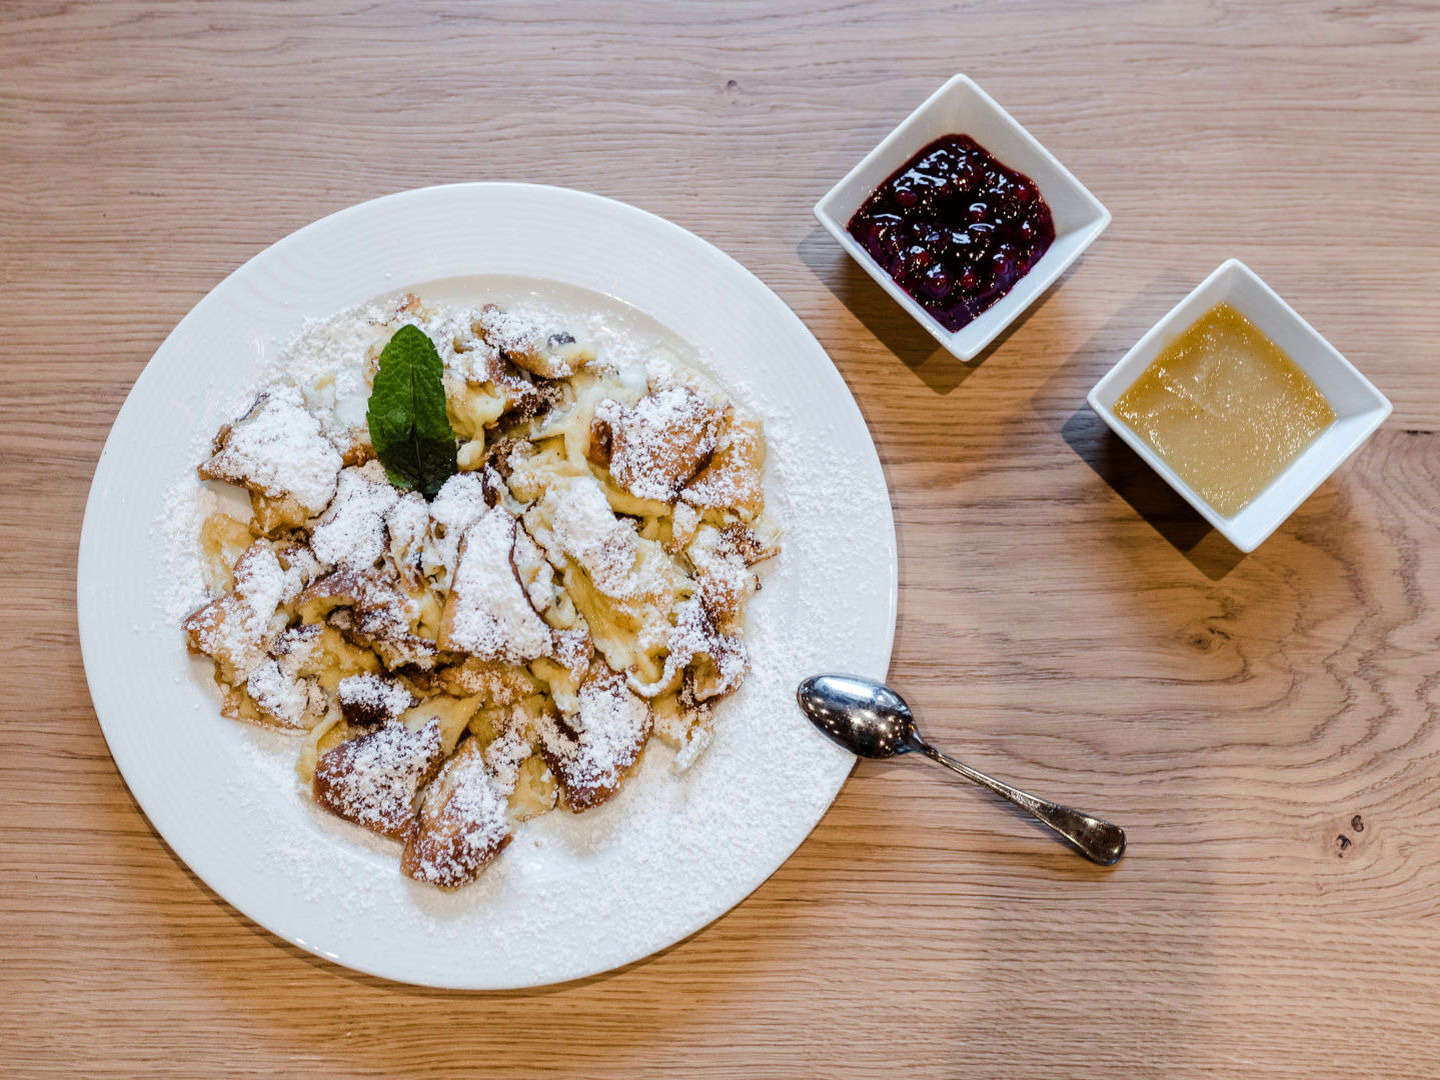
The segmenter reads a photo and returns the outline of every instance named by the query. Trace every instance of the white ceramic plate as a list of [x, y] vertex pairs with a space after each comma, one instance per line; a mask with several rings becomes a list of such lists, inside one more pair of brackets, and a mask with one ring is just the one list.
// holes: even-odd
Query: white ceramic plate
[[[834, 366], [798, 318], [760, 281], [718, 249], [671, 223], [627, 205], [576, 191], [518, 184], [470, 184], [414, 190], [355, 206], [306, 227], [262, 252], [219, 285], [182, 320], [145, 368], [116, 419], [96, 469], [80, 544], [78, 592], [80, 638], [94, 705], [113, 756], [139, 804], [178, 856], [232, 905], [286, 940], [349, 967], [398, 980], [454, 988], [512, 988], [582, 977], [634, 961], [687, 936], [743, 899], [790, 855], [824, 813], [853, 762], [809, 727], [793, 704], [793, 687], [805, 675], [821, 669], [885, 676], [893, 637], [897, 576], [893, 526], [883, 474], [859, 411]], [[173, 496], [187, 485], [214, 429], [244, 398], [268, 358], [314, 319], [407, 287], [428, 298], [541, 296], [683, 351], [764, 416], [769, 447], [767, 498], [786, 531], [784, 551], [751, 606], [747, 627], [755, 668], [745, 687], [719, 710], [716, 741], [692, 771], [676, 777], [658, 744], [617, 799], [586, 815], [555, 813], [529, 823], [478, 883], [456, 893], [438, 893], [399, 874], [396, 847], [313, 809], [293, 778], [294, 742], [220, 717], [206, 662], [186, 656], [180, 631], [161, 600], [172, 587], [159, 525]]]

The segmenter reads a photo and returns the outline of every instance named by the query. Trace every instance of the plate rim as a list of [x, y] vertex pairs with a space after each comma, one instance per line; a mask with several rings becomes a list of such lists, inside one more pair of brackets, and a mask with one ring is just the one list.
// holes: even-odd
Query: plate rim
[[[898, 608], [898, 547], [889, 482], [869, 428], [849, 386], [825, 348], [785, 300], [739, 261], [705, 238], [653, 212], [605, 195], [554, 185], [507, 181], [474, 181], [404, 189], [343, 207], [304, 225], [260, 249], [210, 287], [160, 341], [135, 378], [113, 418], [92, 473], [77, 547], [75, 593], [79, 645], [90, 701], [108, 751], [125, 788], [165, 847], [205, 888], [253, 924], [278, 939], [343, 968], [396, 983], [470, 992], [485, 992], [563, 985], [629, 967], [682, 943], [744, 902], [797, 852], [825, 816], [853, 768], [854, 758], [811, 825], [784, 857], [745, 889], [733, 902], [643, 954], [618, 963], [607, 963], [556, 979], [480, 984], [384, 970], [371, 963], [343, 958], [257, 917], [249, 902], [220, 889], [200, 867], [208, 861], [205, 853], [188, 852], [189, 842], [176, 843], [161, 823], [180, 811], [157, 802], [154, 792], [137, 791], [127, 772], [128, 751], [117, 753], [110, 727], [97, 699], [97, 658], [102, 647], [98, 614], [85, 599], [86, 586], [95, 575], [95, 510], [105, 497], [100, 485], [102, 469], [113, 452], [116, 432], [158, 356], [225, 286], [261, 260], [275, 258], [306, 242], [308, 236], [362, 213], [424, 197], [478, 189], [572, 199], [603, 206], [610, 212], [634, 215], [674, 237], [679, 243], [693, 245], [769, 294], [783, 318], [811, 340], [827, 362], [867, 440], [857, 453], [869, 456], [885, 493], [886, 618], [875, 634], [887, 673], [892, 658]], [[645, 309], [606, 290], [584, 286], [648, 314]], [[493, 273], [480, 267], [472, 273]]]

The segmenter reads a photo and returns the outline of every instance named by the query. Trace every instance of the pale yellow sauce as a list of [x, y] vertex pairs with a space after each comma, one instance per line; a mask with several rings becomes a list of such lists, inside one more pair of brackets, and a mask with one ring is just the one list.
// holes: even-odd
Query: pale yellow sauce
[[1290, 358], [1232, 306], [1223, 303], [1210, 310], [1160, 354], [1116, 402], [1113, 410], [1219, 513], [1227, 518], [1238, 513], [1335, 420], [1334, 411], [1319, 389]]

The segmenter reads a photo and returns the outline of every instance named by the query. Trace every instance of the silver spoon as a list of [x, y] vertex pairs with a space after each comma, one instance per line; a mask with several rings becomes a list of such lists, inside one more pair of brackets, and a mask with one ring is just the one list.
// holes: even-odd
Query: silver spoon
[[811, 722], [835, 742], [858, 756], [882, 759], [916, 751], [1022, 808], [1061, 837], [1082, 856], [1105, 867], [1117, 863], [1125, 851], [1126, 841], [1122, 828], [1079, 811], [1037, 797], [954, 760], [927, 743], [917, 731], [911, 711], [899, 694], [885, 685], [859, 676], [821, 675], [803, 680], [797, 691], [798, 703]]

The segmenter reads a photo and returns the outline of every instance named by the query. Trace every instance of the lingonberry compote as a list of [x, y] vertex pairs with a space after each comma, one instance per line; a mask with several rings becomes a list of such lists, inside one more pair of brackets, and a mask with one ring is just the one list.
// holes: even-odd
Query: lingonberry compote
[[1051, 212], [1032, 179], [1003, 165], [973, 139], [963, 134], [949, 134], [929, 143], [895, 172], [866, 199], [848, 223], [847, 229], [908, 295], [949, 331], [958, 330], [1002, 298], [1039, 261], [1056, 237]]

